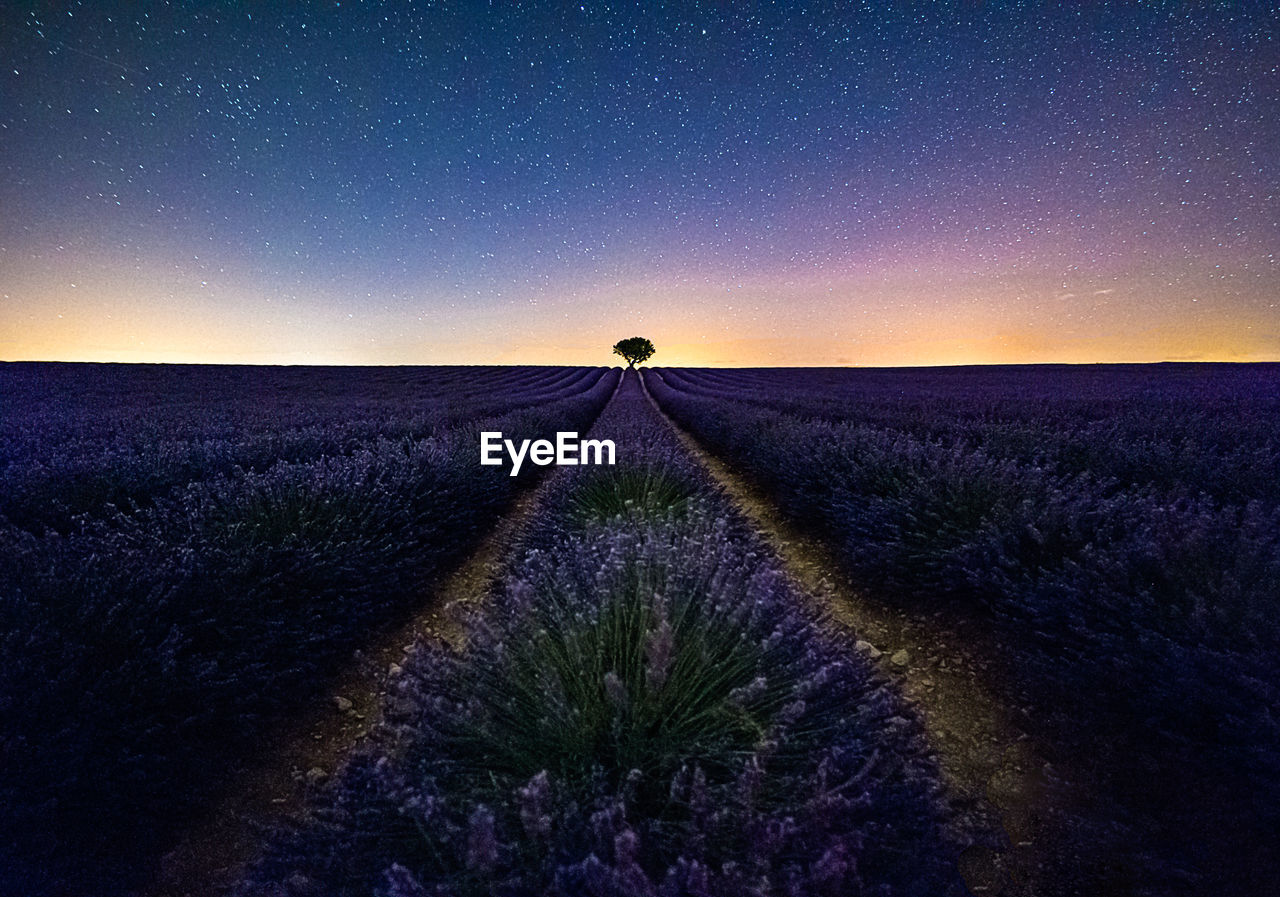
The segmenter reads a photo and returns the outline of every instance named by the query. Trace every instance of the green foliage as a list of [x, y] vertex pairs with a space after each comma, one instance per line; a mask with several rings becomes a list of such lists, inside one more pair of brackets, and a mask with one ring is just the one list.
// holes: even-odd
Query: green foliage
[[652, 342], [646, 338], [637, 336], [621, 340], [613, 346], [613, 353], [622, 356], [628, 363], [632, 368], [638, 363], [643, 363], [653, 356], [656, 350]]
[[577, 489], [571, 503], [572, 510], [581, 520], [600, 521], [631, 515], [646, 516], [680, 511], [686, 506], [694, 488], [677, 474], [663, 468], [648, 465], [617, 468], [596, 468]]
[[669, 778], [685, 764], [696, 762], [714, 779], [725, 780], [766, 736], [787, 689], [765, 688], [749, 702], [736, 696], [757, 678], [762, 650], [729, 621], [719, 618], [697, 596], [682, 596], [669, 604], [654, 593], [639, 570], [636, 574], [621, 590], [602, 596], [599, 614], [567, 626], [571, 619], [547, 620], [506, 644], [506, 662], [498, 679], [480, 685], [475, 694], [487, 697], [504, 711], [470, 719], [455, 733], [454, 756], [472, 759], [454, 768], [468, 782], [460, 790], [495, 801], [542, 770], [586, 796], [595, 777], [602, 774], [616, 784], [633, 769], [654, 789], [652, 812], [660, 817]]
[[257, 489], [246, 488], [235, 504], [215, 509], [204, 522], [208, 535], [215, 539], [219, 537], [232, 544], [243, 545], [257, 544], [280, 545], [290, 542], [301, 544], [341, 542], [343, 534], [358, 533], [367, 513], [355, 495], [325, 492], [296, 481], [283, 480], [264, 483]]

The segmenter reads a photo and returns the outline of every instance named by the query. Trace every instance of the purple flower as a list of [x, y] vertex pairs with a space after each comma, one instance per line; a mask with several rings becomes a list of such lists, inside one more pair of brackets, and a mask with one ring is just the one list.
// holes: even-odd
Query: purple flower
[[674, 632], [666, 615], [664, 603], [659, 598], [655, 603], [655, 607], [658, 612], [658, 621], [650, 631], [646, 639], [646, 686], [652, 692], [660, 691], [666, 681], [674, 651]]
[[388, 886], [388, 897], [429, 897], [428, 893], [409, 870], [398, 864], [392, 864], [384, 873]]
[[466, 865], [469, 870], [488, 871], [496, 864], [498, 857], [498, 844], [495, 831], [495, 816], [485, 805], [478, 805], [470, 816], [467, 839]]
[[626, 710], [629, 702], [628, 693], [625, 685], [615, 671], [608, 671], [603, 678], [603, 686], [608, 698], [616, 710], [620, 713]]
[[545, 838], [551, 833], [552, 819], [549, 812], [550, 784], [547, 771], [543, 770], [531, 779], [528, 783], [517, 790], [520, 818], [526, 832], [531, 836]]

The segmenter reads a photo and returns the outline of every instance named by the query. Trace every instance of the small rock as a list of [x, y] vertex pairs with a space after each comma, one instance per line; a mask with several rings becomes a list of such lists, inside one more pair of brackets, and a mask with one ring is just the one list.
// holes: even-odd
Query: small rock
[[329, 778], [328, 773], [323, 769], [319, 767], [313, 767], [306, 772], [306, 781], [309, 786], [318, 786]]
[[390, 677], [398, 677], [403, 671], [402, 667], [396, 663], [392, 663], [389, 668], [388, 673]]
[[873, 659], [879, 658], [883, 653], [868, 641], [862, 640], [855, 641], [855, 649], [859, 650], [867, 654]]
[[900, 649], [890, 656], [890, 661], [894, 666], [902, 668], [908, 665], [910, 658], [909, 653], [904, 649]]
[[339, 713], [345, 713], [353, 709], [353, 702], [349, 699], [343, 696], [335, 696], [333, 699], [334, 704]]

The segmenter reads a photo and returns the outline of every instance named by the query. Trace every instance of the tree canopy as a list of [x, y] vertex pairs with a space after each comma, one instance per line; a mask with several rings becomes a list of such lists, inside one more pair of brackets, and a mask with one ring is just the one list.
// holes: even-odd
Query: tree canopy
[[626, 360], [631, 368], [638, 363], [646, 361], [653, 356], [656, 350], [652, 342], [646, 338], [637, 336], [621, 340], [613, 346], [613, 352]]

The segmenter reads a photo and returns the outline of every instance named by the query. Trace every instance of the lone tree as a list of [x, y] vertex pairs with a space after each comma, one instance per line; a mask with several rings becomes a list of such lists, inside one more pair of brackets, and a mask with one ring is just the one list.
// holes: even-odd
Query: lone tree
[[646, 361], [655, 353], [655, 348], [652, 342], [645, 338], [637, 336], [621, 340], [613, 346], [613, 353], [621, 356], [628, 361], [630, 367], [634, 368], [636, 364]]

